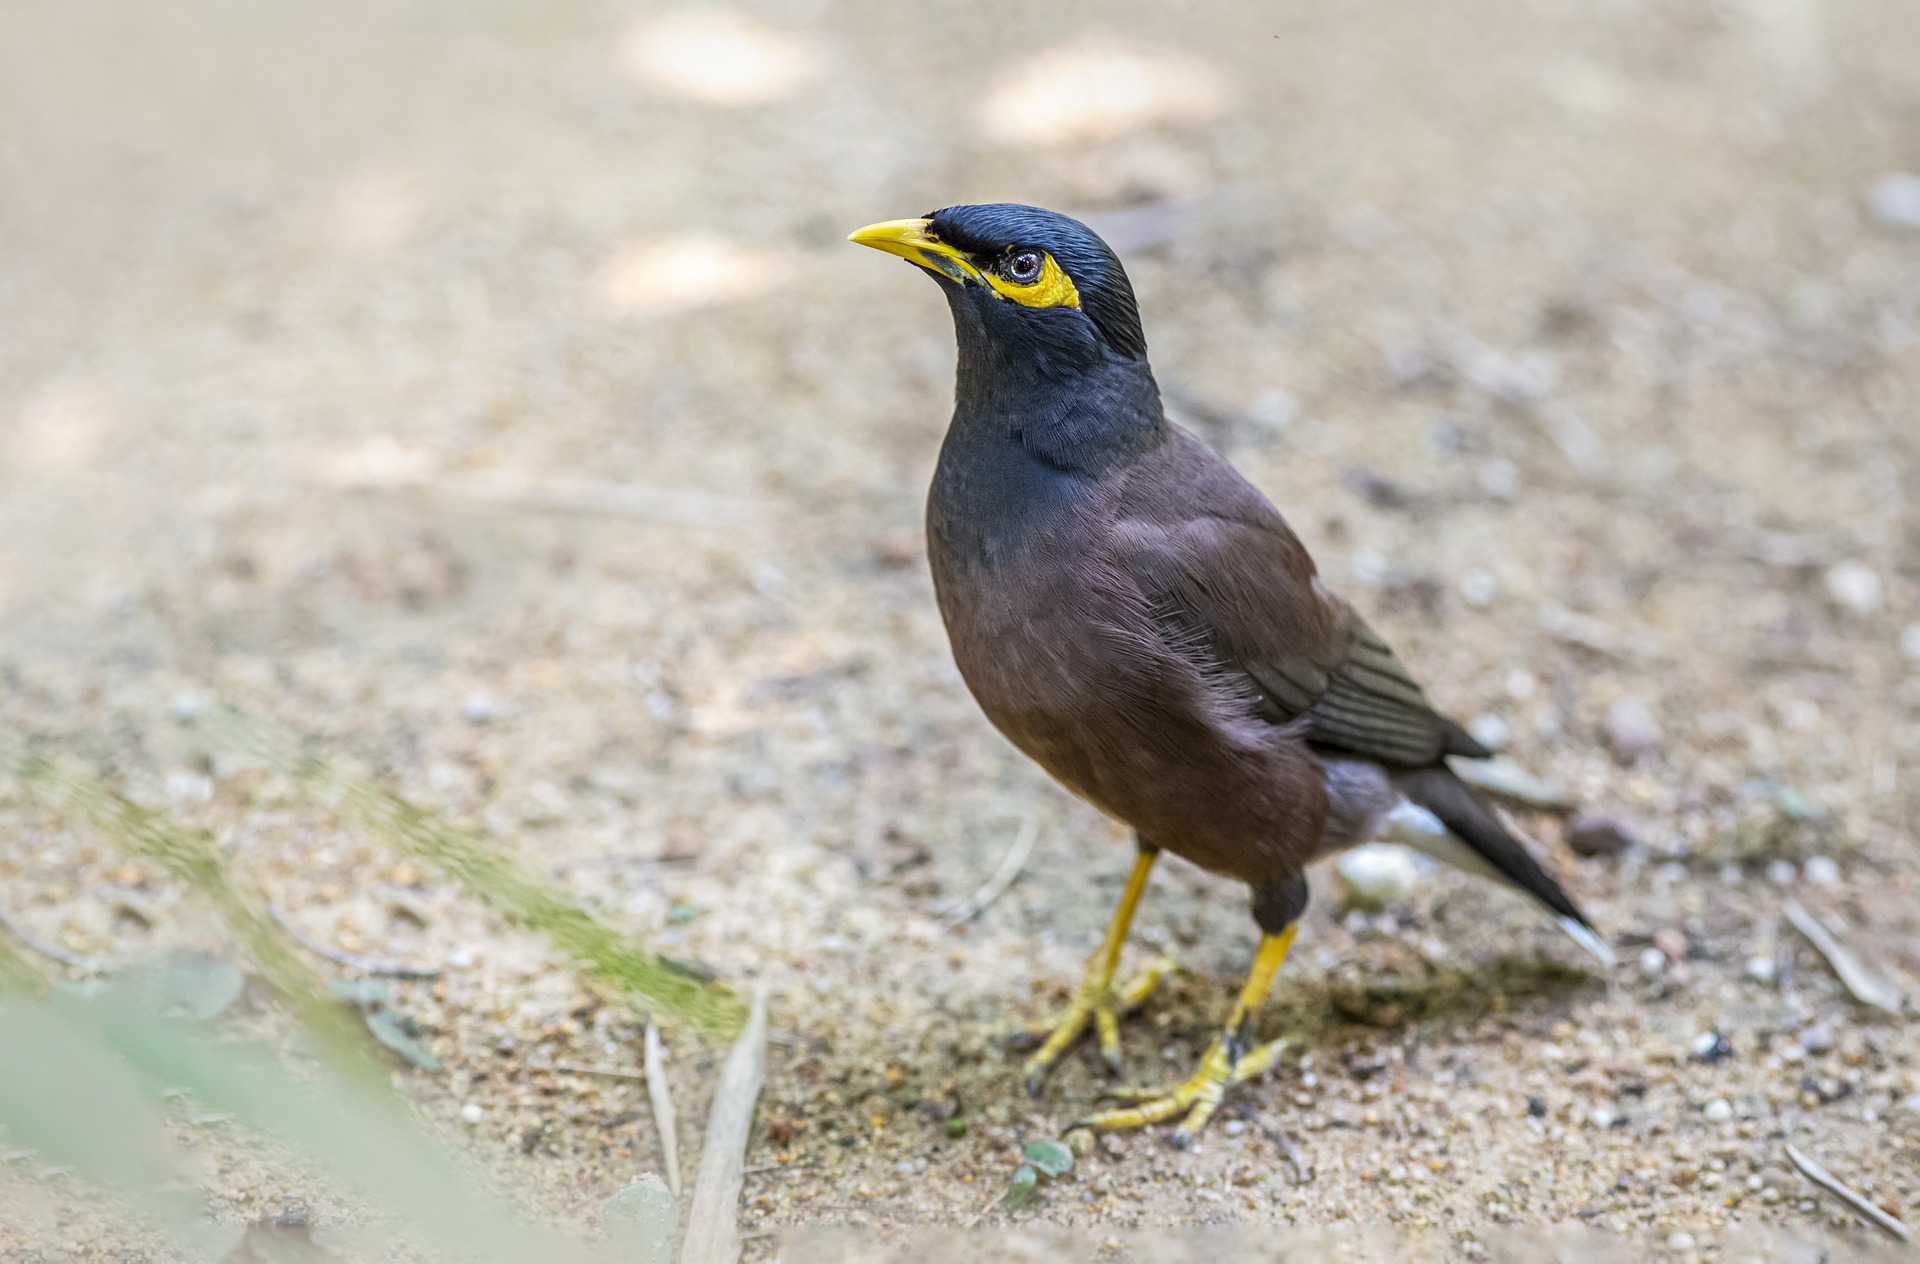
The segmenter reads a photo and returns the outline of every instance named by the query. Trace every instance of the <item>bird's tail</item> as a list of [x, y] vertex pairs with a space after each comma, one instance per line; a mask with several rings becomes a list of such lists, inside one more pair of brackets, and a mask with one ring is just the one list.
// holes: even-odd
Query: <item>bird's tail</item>
[[[1402, 775], [1396, 779], [1405, 798], [1437, 819], [1449, 835], [1465, 843], [1470, 855], [1439, 857], [1471, 870], [1478, 870], [1527, 892], [1561, 918], [1563, 925], [1590, 950], [1606, 959], [1612, 955], [1594, 933], [1586, 915], [1517, 837], [1507, 830], [1489, 804], [1445, 767], [1433, 767]], [[1434, 849], [1411, 840], [1409, 844], [1430, 852]]]

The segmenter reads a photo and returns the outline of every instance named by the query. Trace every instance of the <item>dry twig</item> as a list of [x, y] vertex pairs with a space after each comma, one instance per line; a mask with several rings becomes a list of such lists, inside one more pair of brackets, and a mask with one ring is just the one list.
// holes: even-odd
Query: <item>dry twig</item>
[[440, 971], [429, 967], [418, 967], [357, 954], [334, 948], [308, 935], [291, 922], [273, 903], [267, 902], [266, 909], [273, 921], [303, 948], [332, 962], [367, 975], [417, 979], [431, 979], [440, 977]]
[[662, 1161], [665, 1168], [670, 1191], [677, 1200], [681, 1192], [682, 1180], [677, 1154], [677, 1116], [671, 1096], [670, 1082], [665, 1072], [662, 1042], [655, 1025], [649, 1020], [644, 1037], [644, 1073], [651, 1107], [662, 1150]]
[[645, 1072], [624, 1068], [576, 1063], [568, 1061], [557, 1061], [553, 1063], [553, 1070], [577, 1074], [599, 1076], [637, 1081], [647, 1079]]
[[1895, 988], [1874, 976], [1847, 947], [1842, 944], [1798, 900], [1789, 898], [1782, 908], [1788, 921], [1823, 957], [1847, 990], [1857, 1001], [1894, 1014], [1900, 1013], [1904, 1006], [1905, 996]]
[[432, 862], [490, 906], [549, 935], [560, 948], [621, 995], [637, 994], [642, 1007], [723, 1034], [737, 1030], [742, 1006], [729, 990], [701, 979], [603, 923], [563, 891], [439, 816], [328, 760], [303, 752], [299, 740], [283, 729], [219, 707], [201, 719], [200, 724], [215, 752], [258, 760], [299, 783], [323, 805], [391, 845]]
[[1906, 1225], [1839, 1180], [1789, 1143], [1785, 1148], [1785, 1155], [1794, 1168], [1811, 1183], [1844, 1205], [1857, 1216], [1901, 1242], [1909, 1241], [1912, 1233]]
[[992, 875], [974, 894], [952, 906], [946, 917], [946, 927], [950, 929], [963, 924], [978, 916], [1013, 883], [1030, 857], [1038, 835], [1038, 823], [1034, 817], [1028, 816], [1023, 820], [1018, 834]]
[[0, 928], [9, 932], [21, 943], [34, 952], [64, 965], [92, 974], [106, 973], [106, 967], [92, 958], [69, 952], [39, 939], [27, 931], [6, 913], [0, 910]]
[[742, 1242], [738, 1226], [739, 1202], [743, 1184], [744, 1157], [755, 1105], [766, 1073], [767, 991], [764, 981], [756, 988], [745, 1028], [724, 1062], [703, 1142], [700, 1167], [688, 1215], [688, 1225], [680, 1259], [682, 1264], [737, 1264]]

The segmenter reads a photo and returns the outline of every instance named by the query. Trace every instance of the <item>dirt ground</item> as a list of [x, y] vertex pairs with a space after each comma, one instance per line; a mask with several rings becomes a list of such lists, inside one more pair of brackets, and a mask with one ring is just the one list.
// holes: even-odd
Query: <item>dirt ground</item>
[[[1854, 1004], [1780, 911], [1797, 896], [1903, 992], [1920, 989], [1920, 234], [1871, 194], [1883, 173], [1920, 170], [1920, 13], [1896, 0], [906, 6], [799, 0], [689, 21], [612, 0], [130, 5], [29, 0], [0, 9], [0, 714], [218, 838], [298, 927], [337, 948], [439, 965], [443, 978], [398, 987], [447, 1067], [403, 1076], [420, 1112], [560, 1223], [586, 1228], [613, 1189], [662, 1163], [640, 1084], [554, 1065], [639, 1065], [634, 1016], [594, 1002], [548, 948], [267, 778], [203, 765], [178, 718], [219, 699], [269, 715], [493, 838], [650, 943], [773, 989], [777, 1045], [748, 1164], [749, 1257], [868, 1259], [910, 1230], [1016, 1231], [952, 1248], [956, 1258], [1105, 1258], [1233, 1225], [1265, 1256], [1288, 1225], [1361, 1258], [1545, 1257], [1575, 1241], [1594, 1258], [1806, 1258], [1773, 1234], [1878, 1248], [1785, 1167], [1788, 1141], [1899, 1215], [1920, 1201], [1920, 1036], [1909, 1021]], [[1180, 413], [1263, 488], [1444, 707], [1638, 840], [1622, 857], [1576, 858], [1559, 814], [1518, 815], [1621, 956], [1603, 970], [1518, 897], [1440, 872], [1383, 915], [1347, 914], [1327, 873], [1262, 1028], [1303, 1045], [1185, 1152], [1145, 1134], [1111, 1140], [1017, 1216], [992, 1209], [1023, 1142], [1060, 1133], [1106, 1084], [1083, 1050], [1031, 1101], [1002, 1038], [1063, 1002], [1125, 876], [1126, 837], [1023, 760], [981, 719], [952, 668], [920, 548], [921, 500], [950, 404], [952, 340], [943, 303], [910, 268], [841, 241], [858, 224], [993, 198], [1086, 213], [1124, 247], [1160, 380]], [[176, 888], [94, 839], [0, 804], [0, 893], [17, 923], [70, 951], [120, 961], [209, 933]], [[1243, 891], [1172, 861], [1147, 895], [1128, 961], [1171, 951], [1187, 969], [1123, 1029], [1131, 1078], [1183, 1075], [1227, 1007], [1255, 939]], [[8, 1215], [0, 1257], [116, 1259], [138, 1231], [87, 1218], [57, 1179]], [[298, 1208], [348, 1218], [335, 1194], [237, 1157], [210, 1166], [210, 1205], [234, 1220]], [[668, 1034], [689, 1176], [719, 1050]], [[1026, 829], [1031, 861], [973, 925], [948, 928], [941, 903], [976, 890]], [[705, 80], [687, 48], [734, 33]]]

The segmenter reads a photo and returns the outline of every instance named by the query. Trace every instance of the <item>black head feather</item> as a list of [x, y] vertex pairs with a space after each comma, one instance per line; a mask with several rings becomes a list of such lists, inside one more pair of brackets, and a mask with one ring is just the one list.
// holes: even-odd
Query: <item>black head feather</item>
[[1048, 210], [1020, 204], [994, 203], [946, 207], [929, 215], [931, 231], [943, 241], [967, 252], [979, 263], [988, 263], [1026, 247], [1049, 253], [1074, 284], [1080, 299], [1079, 311], [1093, 325], [1108, 350], [1128, 359], [1144, 359], [1146, 347], [1134, 295], [1122, 264], [1105, 242], [1082, 222]]

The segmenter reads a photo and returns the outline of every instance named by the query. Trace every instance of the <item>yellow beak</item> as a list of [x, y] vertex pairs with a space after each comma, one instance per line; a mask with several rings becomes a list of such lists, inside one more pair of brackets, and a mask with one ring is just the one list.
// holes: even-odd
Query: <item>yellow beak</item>
[[902, 219], [876, 223], [857, 230], [849, 235], [848, 241], [901, 257], [924, 268], [941, 273], [956, 281], [985, 281], [984, 276], [960, 250], [939, 240], [930, 233], [930, 221], [926, 219]]

